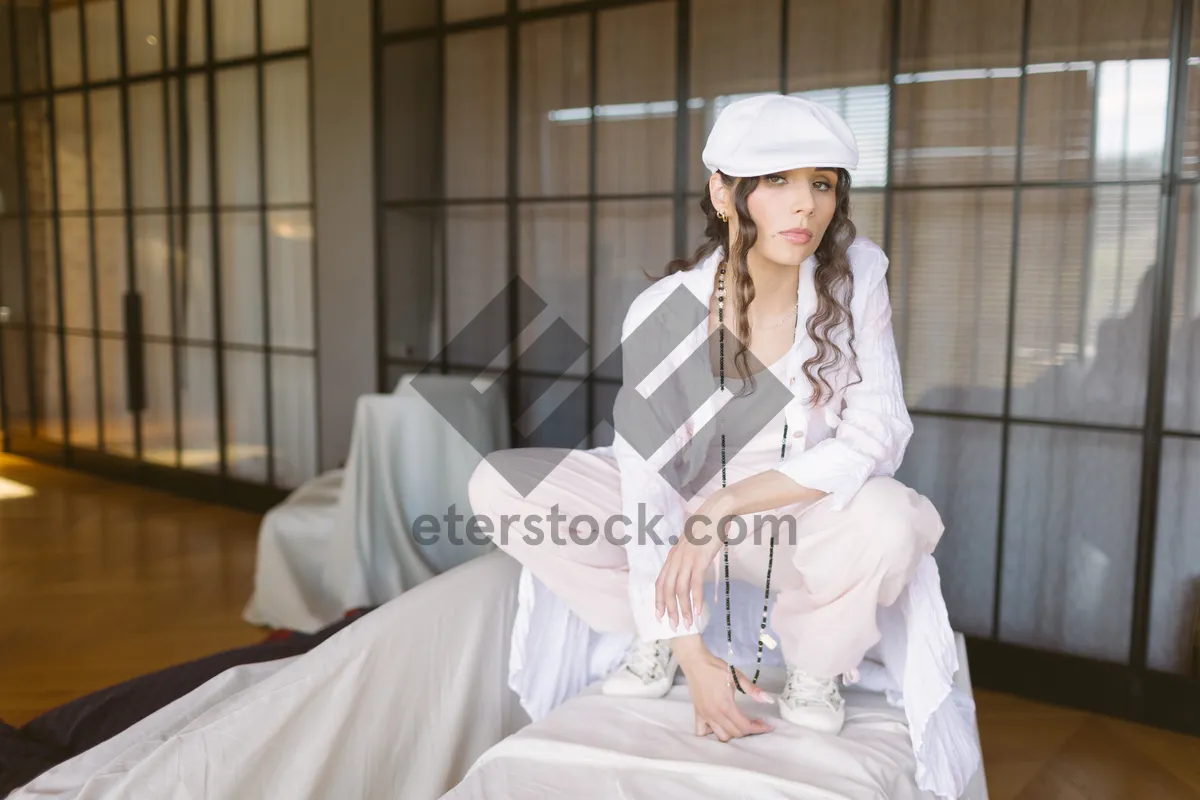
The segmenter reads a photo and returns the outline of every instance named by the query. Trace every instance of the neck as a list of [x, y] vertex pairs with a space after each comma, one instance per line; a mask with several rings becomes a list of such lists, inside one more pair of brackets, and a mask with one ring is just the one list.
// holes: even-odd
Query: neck
[[766, 259], [751, 251], [748, 255], [748, 270], [755, 289], [755, 298], [752, 304], [756, 313], [764, 317], [781, 314], [793, 308], [796, 303], [800, 270], [799, 266], [780, 264]]

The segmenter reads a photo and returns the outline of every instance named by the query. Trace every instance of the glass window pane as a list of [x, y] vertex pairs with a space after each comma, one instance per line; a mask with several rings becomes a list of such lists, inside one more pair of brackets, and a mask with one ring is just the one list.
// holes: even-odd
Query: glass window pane
[[[438, 150], [437, 135], [438, 101], [436, 76], [439, 69], [436, 40], [426, 39], [418, 41], [384, 46], [382, 52], [380, 100], [382, 119], [382, 138], [380, 143], [383, 177], [384, 200], [430, 198], [440, 195], [437, 185]], [[411, 80], [412, 75], [427, 75], [429, 80]]]
[[272, 417], [276, 485], [292, 488], [317, 475], [316, 392], [315, 361], [312, 357], [276, 354], [271, 356], [273, 412]]
[[64, 304], [64, 323], [67, 328], [79, 331], [90, 329], [92, 325], [92, 288], [89, 228], [87, 217], [63, 216], [60, 220], [60, 235], [61, 243]]
[[1142, 445], [1140, 436], [1017, 425], [1012, 429], [1007, 485], [1000, 638], [1008, 642], [1123, 663], [1129, 655], [1137, 525], [1138, 493]]
[[[84, 4], [89, 79], [94, 82], [116, 78], [119, 73], [117, 6], [116, 0], [90, 0]], [[168, 3], [169, 8], [175, 3]]]
[[504, 13], [506, 0], [443, 0], [444, 6], [445, 21], [449, 23], [492, 15], [499, 15]]
[[29, 374], [27, 367], [29, 362], [28, 333], [23, 327], [11, 326], [5, 330], [4, 335], [0, 340], [6, 365], [5, 382], [8, 421], [10, 432], [28, 436], [33, 434], [32, 428]]
[[445, 120], [445, 193], [451, 197], [501, 197], [507, 193], [507, 115], [506, 30], [498, 28], [446, 37]]
[[263, 48], [266, 53], [289, 49], [306, 47], [308, 43], [308, 0], [262, 0], [263, 20], [262, 24]]
[[185, 274], [179, 278], [180, 290], [183, 294], [179, 304], [181, 317], [177, 323], [182, 334], [189, 340], [209, 341], [213, 340], [213, 316], [214, 268], [212, 260], [212, 231], [211, 218], [208, 213], [193, 213], [188, 216], [187, 232], [180, 230], [179, 240], [188, 242]]
[[[522, 369], [545, 371], [557, 374], [570, 370], [572, 374], [587, 375], [588, 293], [588, 207], [586, 203], [538, 203], [523, 205], [519, 212], [520, 238], [520, 276], [547, 306], [536, 321], [518, 334], [518, 342]], [[562, 328], [564, 322], [575, 335]]]
[[26, 184], [28, 207], [31, 212], [43, 212], [53, 209], [52, 196], [49, 125], [46, 100], [41, 99], [30, 101], [26, 101], [21, 104], [23, 135], [23, 142], [26, 164]]
[[1173, 0], [1106, 0], [1100, 4], [1093, 0], [1032, 0], [1029, 64], [1116, 59], [1165, 58], [1168, 54]]
[[[487, 306], [503, 292], [508, 284], [507, 268], [504, 256], [507, 244], [505, 207], [501, 205], [484, 206], [456, 206], [446, 209], [447, 283], [456, 288], [448, 294], [448, 335], [449, 359], [456, 365], [486, 366], [495, 361], [502, 366], [508, 364], [510, 335], [507, 314], [478, 320], [483, 329], [491, 334], [487, 337], [471, 336], [469, 340], [455, 339], [468, 323], [473, 322]], [[493, 351], [495, 342], [504, 342], [504, 347], [497, 356]]]
[[212, 0], [213, 35], [215, 55], [216, 60], [227, 60], [254, 54], [256, 49], [255, 33], [255, 3], [244, 0]]
[[264, 64], [265, 117], [264, 124], [267, 188], [267, 204], [305, 203], [310, 201], [310, 187], [309, 168], [310, 160], [309, 131], [310, 127], [307, 59], [301, 58]]
[[665, 192], [673, 189], [675, 177], [676, 77], [676, 5], [672, 2], [657, 2], [599, 12], [598, 16], [596, 137], [597, 141], [597, 192], [604, 193]]
[[380, 24], [383, 32], [387, 32], [434, 26], [437, 21], [437, 8], [438, 0], [379, 0]]
[[104, 428], [104, 452], [133, 458], [136, 453], [133, 416], [128, 409], [128, 391], [126, 365], [127, 357], [125, 340], [117, 338], [101, 338], [102, 388], [102, 401]]
[[[777, 30], [781, 22], [781, 4], [776, 0], [743, 0], [735, 5], [721, 0], [693, 0], [691, 19], [690, 98], [688, 105], [690, 146], [688, 160], [691, 191], [702, 192], [710, 174], [702, 162], [701, 155], [706, 139], [719, 113], [728, 104], [744, 96], [782, 91], [780, 44], [779, 36], [765, 36], [763, 32]], [[715, 52], [721, 52], [720, 58], [712, 57]]]
[[1200, 214], [1195, 183], [1180, 186], [1180, 214], [1168, 364], [1165, 424], [1168, 430], [1200, 432], [1200, 224], [1196, 214]]
[[599, 381], [591, 381], [591, 388], [593, 395], [593, 414], [591, 424], [591, 441], [589, 447], [612, 446], [614, 439], [614, 429], [612, 423], [613, 409], [620, 386], [619, 382]]
[[1187, 100], [1181, 170], [1185, 177], [1200, 177], [1200, 58], [1196, 57], [1200, 52], [1200, 14], [1193, 14], [1193, 26], [1188, 67], [1186, 76]]
[[67, 335], [65, 339], [66, 349], [71, 441], [73, 446], [92, 448], [98, 447], [100, 433], [97, 418], [95, 371], [97, 367], [95, 345], [92, 337]]
[[216, 353], [212, 348], [188, 346], [179, 348], [181, 382], [180, 391], [181, 421], [181, 435], [183, 446], [182, 463], [185, 468], [207, 472], [218, 472], [220, 468], [220, 454], [218, 441], [216, 391]]
[[264, 353], [227, 350], [223, 353], [225, 373], [225, 400], [227, 443], [226, 455], [229, 473], [235, 477], [258, 482], [266, 482], [269, 453], [266, 445], [265, 386], [266, 357]]
[[889, 92], [886, 86], [876, 85], [804, 92], [796, 94], [827, 106], [844, 118], [854, 133], [859, 151], [859, 165], [851, 174], [853, 185], [859, 187], [883, 187], [886, 183], [888, 156]]
[[[805, 0], [789, 0], [787, 56], [787, 91], [794, 92], [848, 87], [887, 85], [890, 76], [892, 29], [891, 0], [843, 0], [837, 3], [816, 3]], [[773, 43], [764, 40], [763, 32], [777, 28], [779, 23], [759, 30], [752, 37], [764, 46], [772, 47]], [[854, 20], [852, 25], [846, 24], [846, 20]]]
[[36, 434], [52, 441], [59, 442], [63, 441], [63, 423], [61, 399], [61, 382], [60, 342], [58, 335], [53, 332], [38, 331], [33, 333], [34, 341], [34, 373], [37, 386], [35, 396], [38, 402], [38, 429]]
[[1167, 0], [1107, 2], [1102, 12], [1085, 0], [1037, 0], [1032, 7], [1024, 164], [1024, 178], [1042, 180], [1081, 180], [1093, 177], [1155, 177], [1160, 173], [1165, 124], [1171, 3]]
[[914, 419], [915, 433], [896, 478], [928, 497], [939, 511], [946, 529], [935, 553], [941, 576], [942, 589], [954, 630], [978, 636], [990, 636], [992, 632], [996, 553], [997, 523], [999, 510], [1001, 425], [997, 423], [943, 419], [919, 416]]
[[96, 261], [99, 325], [100, 331], [121, 335], [124, 331], [123, 297], [127, 289], [126, 219], [123, 215], [102, 215], [95, 218]]
[[902, 358], [906, 398], [913, 408], [999, 414], [1003, 409], [1013, 216], [1012, 190], [897, 192], [894, 196], [890, 278], [893, 324]]
[[129, 85], [130, 144], [132, 167], [132, 201], [135, 209], [163, 209], [166, 205], [166, 165], [162, 85], [157, 81]]
[[54, 325], [58, 322], [57, 297], [57, 246], [53, 224], [47, 218], [29, 219], [27, 224], [28, 234], [30, 290], [33, 305], [29, 318], [37, 324]]
[[[386, 352], [389, 357], [425, 360], [433, 358], [441, 348], [441, 276], [443, 251], [439, 234], [439, 212], [433, 208], [384, 209], [383, 268], [382, 278], [386, 307], [384, 314], [387, 330]], [[494, 256], [482, 263], [499, 263]]]
[[1200, 601], [1200, 587], [1197, 583], [1200, 561], [1200, 536], [1196, 535], [1195, 521], [1200, 515], [1200, 495], [1195, 489], [1200, 483], [1200, 441], [1168, 437], [1164, 440], [1160, 478], [1149, 635], [1148, 664], [1155, 669], [1182, 674], [1189, 674], [1192, 664], [1195, 629], [1195, 604]]
[[174, 382], [171, 344], [149, 341], [144, 344], [146, 408], [141, 413], [144, 461], [173, 466], [178, 465], [178, 453], [175, 441]]
[[18, 53], [20, 83], [23, 90], [27, 92], [39, 91], [47, 86], [46, 76], [47, 64], [44, 54], [44, 37], [43, 16], [39, 9], [31, 9], [28, 13], [16, 13], [16, 37]]
[[[10, 57], [2, 57], [0, 61], [0, 97], [8, 97], [15, 93], [11, 66], [12, 62]], [[0, 41], [3, 45], [7, 53], [12, 43], [9, 10], [10, 0], [0, 0]]]
[[542, 195], [580, 195], [588, 192], [589, 86], [589, 20], [585, 14], [529, 23], [521, 27], [520, 84], [520, 193], [525, 196]]
[[162, 67], [163, 54], [160, 48], [163, 44], [160, 40], [162, 34], [161, 30], [160, 5], [159, 0], [124, 0], [125, 20], [127, 74], [134, 75], [160, 71]]
[[597, 204], [595, 303], [595, 361], [600, 375], [620, 380], [621, 372], [619, 364], [607, 369], [598, 368], [620, 345], [621, 327], [630, 303], [641, 292], [652, 284], [646, 275], [662, 276], [673, 255], [673, 206], [670, 200], [643, 200], [639, 201], [602, 201]]
[[[52, 7], [50, 16], [51, 38], [52, 73], [54, 85], [58, 87], [78, 84], [82, 81], [79, 8], [73, 4], [69, 6]], [[7, 45], [3, 50], [7, 52]]]
[[[0, 303], [9, 309], [9, 327], [26, 322], [24, 295], [25, 285], [21, 244], [21, 221], [17, 218], [0, 218]], [[10, 376], [12, 367], [6, 367], [6, 377]]]
[[88, 209], [87, 178], [87, 156], [84, 129], [83, 98], [81, 93], [69, 93], [55, 96], [55, 137], [57, 157], [59, 208], [64, 211], [79, 211]]
[[3, 101], [0, 105], [0, 216], [15, 215], [19, 209], [19, 189], [17, 165], [17, 130], [14, 104]]
[[257, 80], [254, 67], [219, 70], [216, 80], [218, 138], [217, 151], [219, 166], [219, 200], [222, 205], [256, 205], [260, 200], [258, 157], [258, 109]]
[[313, 232], [311, 211], [273, 211], [268, 214], [268, 243], [271, 346], [307, 349], [316, 347], [313, 326], [314, 310], [313, 287]]
[[220, 215], [221, 257], [222, 320], [225, 341], [229, 343], [261, 345], [263, 341], [263, 311], [265, 302], [262, 283], [261, 216], [258, 212], [231, 212]]
[[123, 122], [118, 88], [111, 88], [92, 91], [89, 97], [92, 157], [91, 163], [93, 199], [94, 207], [99, 210], [118, 210], [124, 208], [124, 167]]
[[897, 184], [1011, 181], [1015, 176], [1023, 0], [983, 4], [958, 3], [951, 0], [904, 0], [901, 12], [901, 55], [896, 89], [895, 176]]
[[1023, 192], [1022, 204], [1012, 408], [1016, 415], [1133, 425], [1143, 423], [1152, 290], [1149, 270], [1156, 256], [1159, 189], [1155, 186], [1112, 186], [1092, 189], [1033, 189]]
[[143, 330], [145, 334], [166, 337], [171, 335], [170, 251], [168, 237], [167, 216], [160, 214], [139, 214], [134, 217], [134, 250], [138, 291], [141, 296]]
[[884, 240], [885, 206], [885, 194], [880, 191], [857, 190], [853, 192], [851, 198], [851, 218], [855, 225], [858, 236], [864, 236], [882, 247]]

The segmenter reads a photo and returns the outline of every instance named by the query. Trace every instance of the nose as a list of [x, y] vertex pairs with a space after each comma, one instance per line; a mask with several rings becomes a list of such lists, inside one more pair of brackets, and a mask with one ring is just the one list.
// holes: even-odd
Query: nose
[[812, 215], [815, 210], [815, 196], [812, 187], [807, 183], [798, 184], [793, 202], [793, 212], [807, 217]]

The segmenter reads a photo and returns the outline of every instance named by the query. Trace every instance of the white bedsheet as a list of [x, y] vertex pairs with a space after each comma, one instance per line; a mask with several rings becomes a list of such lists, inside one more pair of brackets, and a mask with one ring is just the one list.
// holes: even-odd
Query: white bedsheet
[[[681, 800], [699, 797], [744, 798], [748, 800], [933, 800], [935, 796], [918, 788], [915, 778], [915, 760], [903, 710], [889, 704], [883, 693], [846, 689], [847, 715], [844, 730], [836, 737], [816, 733], [781, 721], [777, 708], [739, 699], [747, 714], [766, 718], [776, 729], [769, 734], [721, 743], [714, 738], [692, 736], [693, 712], [686, 686], [677, 682], [664, 700], [603, 698], [595, 683], [540, 720], [494, 746], [479, 759], [463, 782], [445, 796], [445, 800], [526, 800], [560, 798], [575, 800]], [[987, 800], [984, 775], [981, 768], [962, 797], [966, 800]], [[782, 669], [766, 669], [759, 685], [776, 693], [784, 683]], [[969, 676], [964, 667], [955, 682], [970, 694]], [[959, 635], [960, 664], [966, 664], [965, 646]]]
[[[767, 798], [922, 798], [912, 783], [913, 756], [902, 714], [879, 695], [854, 695], [845, 736], [821, 737], [793, 728], [726, 746], [689, 736], [691, 713], [684, 686], [676, 686], [667, 701], [602, 701], [593, 685], [533, 726], [506, 681], [520, 570], [509, 556], [495, 551], [428, 580], [355, 622], [304, 656], [227, 671], [118, 736], [53, 769], [10, 796], [15, 800], [136, 800], [177, 798], [191, 800], [342, 800], [432, 800], [452, 790], [451, 798], [624, 797], [632, 799], [709, 796], [720, 786], [721, 796]], [[772, 707], [755, 705], [754, 711], [774, 715]], [[454, 790], [479, 758], [475, 771]]]

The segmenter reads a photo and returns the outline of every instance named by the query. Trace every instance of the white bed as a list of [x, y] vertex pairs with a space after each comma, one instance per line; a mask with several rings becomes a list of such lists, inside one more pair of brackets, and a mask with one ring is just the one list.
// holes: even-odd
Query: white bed
[[[683, 685], [659, 701], [612, 701], [596, 696], [594, 686], [533, 725], [506, 684], [510, 638], [516, 608], [519, 566], [506, 555], [495, 551], [428, 580], [364, 617], [303, 657], [230, 670], [109, 741], [49, 771], [10, 796], [16, 800], [44, 798], [91, 800], [208, 799], [215, 800], [365, 798], [416, 800], [482, 798], [696, 797], [720, 788], [723, 796], [766, 798], [917, 798], [910, 744], [901, 714], [877, 696], [853, 694], [845, 735], [825, 738], [781, 726], [772, 734], [725, 745], [687, 735], [691, 714]], [[969, 800], [984, 800], [981, 775]]]

